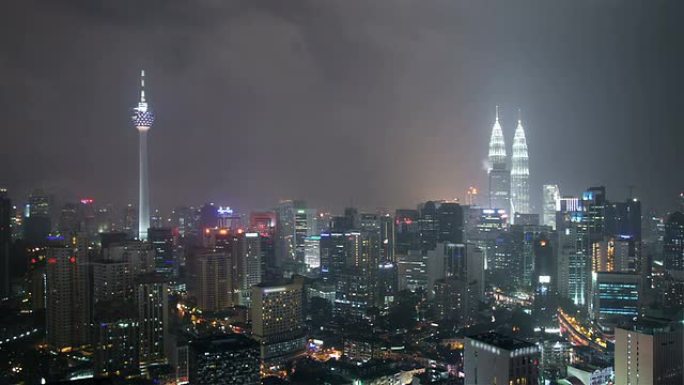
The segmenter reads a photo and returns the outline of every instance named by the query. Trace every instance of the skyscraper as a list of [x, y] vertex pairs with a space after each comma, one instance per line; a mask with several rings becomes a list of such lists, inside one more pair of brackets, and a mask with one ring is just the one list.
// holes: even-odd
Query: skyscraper
[[488, 161], [489, 197], [489, 207], [506, 210], [506, 212], [510, 212], [510, 190], [511, 186], [510, 173], [508, 169], [506, 147], [502, 129], [499, 123], [498, 114], [498, 106], [496, 112], [496, 119], [492, 129], [492, 132], [489, 144]]
[[134, 108], [135, 113], [132, 117], [133, 122], [139, 133], [139, 215], [138, 236], [140, 240], [147, 240], [147, 232], [150, 225], [149, 198], [147, 151], [147, 133], [154, 122], [155, 117], [151, 109], [149, 109], [145, 96], [144, 82], [145, 71], [141, 70], [141, 83], [140, 100], [137, 107]]
[[511, 214], [516, 213], [530, 213], [529, 180], [529, 171], [528, 152], [524, 129], [519, 116], [517, 127], [514, 136], [512, 151], [511, 188]]
[[543, 187], [542, 225], [551, 226], [554, 230], [556, 227], [556, 212], [560, 210], [560, 191], [558, 185], [552, 184], [544, 184]]
[[78, 347], [88, 343], [89, 331], [90, 308], [89, 303], [89, 293], [87, 279], [87, 266], [82, 264], [75, 256], [74, 249], [69, 247], [52, 247], [47, 249], [46, 288], [47, 309], [46, 322], [47, 342], [51, 347], [59, 349], [69, 347]]
[[273, 284], [263, 283], [252, 286], [251, 305], [251, 313], [253, 325], [253, 336], [260, 344], [260, 356], [265, 366], [277, 365], [303, 352], [305, 347], [305, 338], [302, 309], [303, 298], [302, 293], [303, 287], [301, 281], [294, 281], [281, 284]]
[[665, 231], [663, 252], [665, 268], [667, 269], [670, 274], [684, 274], [684, 214], [680, 212], [675, 212], [670, 215], [665, 224]]

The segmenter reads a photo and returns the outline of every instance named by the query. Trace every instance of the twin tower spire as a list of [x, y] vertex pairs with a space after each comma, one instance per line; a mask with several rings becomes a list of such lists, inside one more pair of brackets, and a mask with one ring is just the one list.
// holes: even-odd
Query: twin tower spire
[[489, 191], [489, 208], [504, 209], [513, 218], [515, 213], [523, 213], [527, 214], [531, 212], [529, 193], [529, 169], [528, 152], [525, 134], [520, 115], [520, 110], [516, 129], [513, 138], [511, 165], [510, 169], [503, 131], [499, 122], [499, 111], [497, 105], [496, 113], [489, 144], [488, 161]]

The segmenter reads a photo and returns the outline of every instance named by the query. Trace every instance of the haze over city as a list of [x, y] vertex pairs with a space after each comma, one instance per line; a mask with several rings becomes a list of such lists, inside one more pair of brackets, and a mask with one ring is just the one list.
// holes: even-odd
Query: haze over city
[[0, 62], [0, 124], [6, 132], [0, 156], [4, 186], [23, 196], [41, 186], [65, 200], [88, 196], [119, 205], [136, 201], [136, 135], [129, 122], [131, 103], [137, 99], [137, 74], [142, 67], [148, 71], [148, 94], [158, 118], [150, 137], [150, 172], [152, 207], [167, 210], [185, 202], [218, 202], [244, 209], [265, 208], [281, 198], [301, 198], [335, 210], [351, 204], [369, 208], [406, 206], [425, 199], [462, 197], [469, 184], [486, 189], [486, 174], [482, 172], [495, 105], [500, 105], [504, 135], [510, 143], [520, 107], [529, 143], [532, 203], [539, 210], [541, 183], [556, 183], [572, 194], [589, 185], [606, 185], [618, 196], [627, 198], [629, 184], [648, 207], [664, 208], [682, 188], [681, 181], [671, 177], [669, 166], [684, 161], [677, 145], [684, 140], [678, 116], [681, 102], [684, 27], [675, 20], [683, 11], [679, 2], [567, 2], [555, 5], [537, 1], [495, 2], [316, 2], [228, 1], [162, 2], [10, 1], [0, 17], [0, 43], [6, 55]]
[[0, 384], [149, 385], [580, 385], [684, 384], [684, 134], [680, 117], [684, 79], [684, 5], [676, 1], [406, 0], [194, 0], [7, 0], [0, 17]]

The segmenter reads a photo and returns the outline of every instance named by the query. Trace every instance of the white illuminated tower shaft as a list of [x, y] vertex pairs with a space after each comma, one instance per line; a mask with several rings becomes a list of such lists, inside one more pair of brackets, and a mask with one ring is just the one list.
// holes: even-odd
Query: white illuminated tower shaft
[[508, 168], [507, 156], [505, 142], [498, 115], [498, 107], [497, 105], [495, 122], [493, 126], [489, 144], [488, 159], [489, 202], [489, 207], [495, 209], [500, 209], [505, 210], [508, 214], [510, 211], [510, 172]]
[[139, 133], [139, 215], [138, 238], [141, 240], [146, 240], [148, 235], [148, 231], [150, 224], [149, 193], [148, 170], [147, 138], [148, 132], [154, 122], [154, 115], [149, 108], [145, 98], [144, 81], [144, 69], [141, 73], [141, 87], [140, 100], [137, 107], [134, 109], [135, 113], [132, 119]]
[[529, 170], [528, 149], [524, 129], [520, 119], [519, 118], [513, 141], [511, 180], [511, 197], [513, 209], [519, 213], [530, 213], [529, 180], [530, 175]]
[[148, 166], [147, 157], [147, 130], [139, 130], [139, 227], [138, 231], [140, 240], [146, 240], [150, 223], [149, 200]]

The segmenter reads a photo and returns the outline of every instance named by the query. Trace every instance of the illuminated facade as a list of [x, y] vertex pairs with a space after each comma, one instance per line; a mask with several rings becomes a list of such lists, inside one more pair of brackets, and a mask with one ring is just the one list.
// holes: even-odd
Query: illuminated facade
[[168, 330], [169, 326], [168, 313], [168, 285], [162, 275], [147, 274], [139, 276], [134, 288], [134, 294], [138, 309], [138, 317], [140, 333], [139, 340], [139, 354], [141, 371], [142, 370], [144, 374], [148, 366], [152, 364], [166, 363], [165, 350], [165, 343], [168, 338]]
[[252, 287], [251, 303], [252, 329], [253, 336], [261, 345], [260, 355], [263, 363], [268, 366], [277, 365], [304, 351], [305, 345], [305, 338], [302, 312], [303, 300], [303, 285], [301, 281], [295, 280], [281, 285], [263, 283]]
[[542, 224], [548, 226], [550, 226], [554, 229], [556, 229], [556, 212], [560, 210], [560, 191], [558, 185], [552, 184], [543, 185], [543, 191]]
[[138, 228], [138, 238], [141, 240], [147, 240], [147, 232], [150, 225], [149, 190], [147, 152], [147, 134], [153, 123], [154, 123], [155, 117], [152, 111], [149, 107], [145, 97], [145, 73], [143, 69], [141, 72], [141, 81], [140, 100], [138, 104], [134, 109], [135, 113], [132, 117], [132, 120], [139, 133], [139, 198], [138, 217], [139, 221]]
[[489, 200], [489, 207], [503, 209], [510, 213], [510, 196], [511, 188], [510, 171], [508, 170], [507, 157], [505, 142], [501, 126], [498, 117], [498, 108], [497, 106], [496, 119], [493, 126], [489, 144], [488, 159]]
[[530, 174], [529, 169], [528, 151], [524, 129], [519, 118], [514, 136], [512, 150], [511, 188], [511, 214], [516, 213], [530, 213], [529, 178]]

